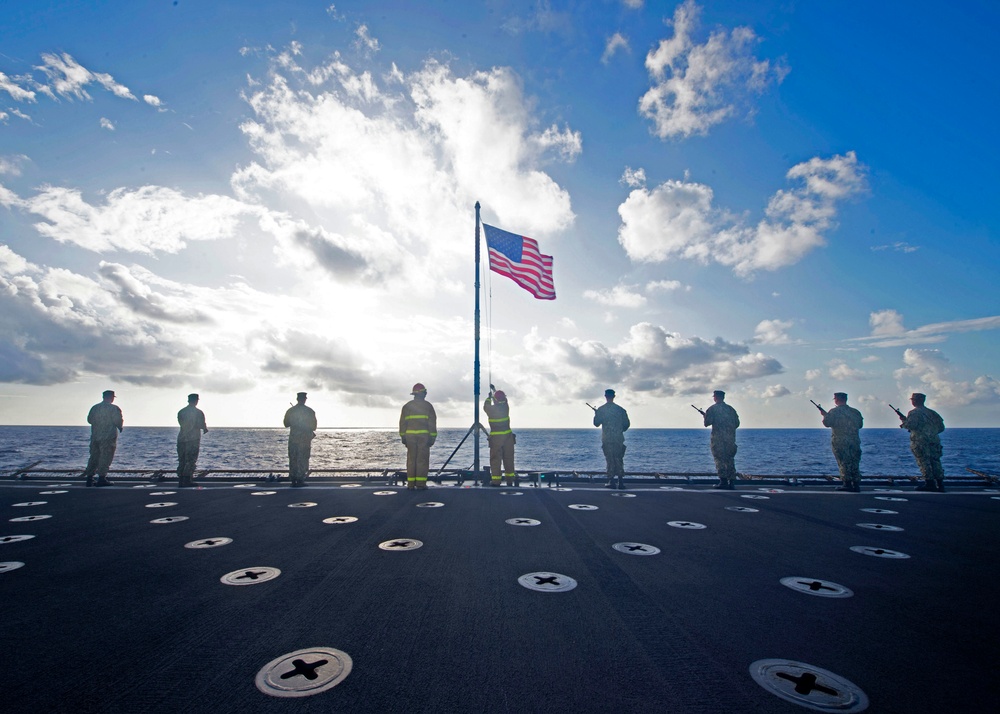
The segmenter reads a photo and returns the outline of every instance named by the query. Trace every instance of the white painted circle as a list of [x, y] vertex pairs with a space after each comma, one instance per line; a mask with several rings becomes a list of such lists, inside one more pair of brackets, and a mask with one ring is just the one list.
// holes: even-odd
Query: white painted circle
[[256, 492], [251, 492], [250, 496], [262, 496], [273, 495], [277, 492], [273, 491], [254, 491]]
[[635, 494], [629, 493], [614, 492], [609, 495], [616, 497], [625, 498], [635, 498], [636, 496]]
[[189, 542], [183, 547], [190, 549], [204, 549], [218, 547], [230, 544], [233, 540], [227, 537], [218, 537], [214, 538], [210, 538]]
[[350, 484], [343, 484], [339, 487], [344, 488], [360, 488], [362, 484], [356, 484], [352, 483]]
[[804, 663], [781, 659], [762, 659], [751, 664], [749, 669], [753, 679], [766, 690], [782, 699], [816, 711], [839, 712], [845, 714], [864, 711], [868, 706], [868, 699], [864, 692], [848, 680], [827, 670]]
[[39, 492], [39, 495], [50, 495], [67, 493], [67, 490], [50, 490], [46, 491]]
[[527, 527], [540, 525], [542, 523], [536, 519], [526, 518], [512, 518], [506, 520], [505, 523], [516, 526], [523, 526]]
[[859, 510], [867, 513], [880, 514], [898, 514], [898, 511], [876, 508], [863, 508]]
[[220, 580], [223, 584], [239, 586], [260, 584], [274, 579], [281, 574], [280, 569], [264, 566], [256, 566], [249, 568], [233, 571], [222, 576]]
[[708, 527], [704, 524], [685, 521], [671, 521], [666, 524], [675, 528], [690, 529], [704, 529]]
[[237, 484], [232, 487], [234, 488], [257, 488], [257, 485], [253, 483], [246, 483], [244, 484]]
[[158, 488], [157, 484], [139, 484], [141, 485], [136, 485], [131, 488], [139, 489], [143, 489]]
[[574, 490], [574, 489], [566, 487], [554, 487], [549, 490], [560, 492], [570, 492]]
[[398, 491], [375, 491], [377, 492], [373, 492], [373, 495], [379, 496], [396, 495]]
[[11, 535], [9, 536], [0, 536], [0, 544], [5, 544], [19, 542], [35, 538], [35, 535]]
[[23, 567], [25, 563], [17, 561], [8, 561], [6, 562], [0, 562], [0, 573], [5, 573]]
[[314, 507], [318, 505], [317, 503], [313, 502], [301, 502], [297, 503], [288, 504], [288, 508], [305, 508]]
[[908, 499], [900, 497], [875, 496], [875, 500], [889, 501], [896, 502], [904, 502], [908, 501]]
[[423, 546], [422, 541], [411, 539], [401, 538], [387, 541], [380, 543], [378, 547], [383, 550], [390, 551], [408, 551], [417, 549]]
[[158, 502], [156, 503], [146, 504], [145, 508], [159, 508], [175, 506], [178, 504], [175, 502]]
[[682, 491], [686, 489], [684, 489], [680, 487], [672, 486], [659, 486], [660, 490], [673, 491]]
[[749, 507], [735, 506], [729, 506], [724, 509], [735, 512], [750, 513], [758, 513], [759, 509]]
[[264, 666], [255, 677], [255, 684], [258, 690], [270, 696], [285, 698], [311, 696], [330, 689], [344, 680], [351, 672], [353, 664], [351, 657], [342, 651], [329, 648], [305, 648], [278, 657]]
[[323, 523], [332, 524], [342, 524], [353, 523], [358, 521], [358, 517], [348, 516], [336, 516], [323, 519]]
[[892, 550], [880, 548], [872, 546], [853, 546], [849, 549], [854, 552], [875, 557], [895, 559], [907, 559], [911, 557], [904, 553]]
[[896, 526], [874, 523], [857, 523], [856, 526], [868, 529], [899, 532], [904, 530], [903, 528]]
[[437, 508], [442, 507], [446, 504], [439, 502], [426, 502], [424, 503], [416, 504], [416, 507], [421, 508]]
[[185, 516], [175, 516], [173, 517], [167, 517], [155, 519], [150, 521], [150, 523], [155, 524], [166, 524], [178, 522], [188, 520], [189, 517]]
[[14, 507], [30, 507], [47, 504], [47, 501], [32, 501], [30, 502], [26, 502], [11, 504]]
[[160, 491], [156, 492], [150, 492], [149, 495], [152, 496], [162, 496], [173, 495], [177, 493], [176, 491]]
[[30, 516], [19, 517], [8, 519], [12, 522], [28, 522], [40, 520], [48, 519], [52, 517], [51, 515], [32, 515]]
[[519, 496], [523, 495], [523, 492], [519, 491], [502, 491], [501, 490], [500, 495], [505, 496]]
[[817, 596], [833, 598], [844, 598], [853, 596], [853, 592], [848, 588], [842, 585], [828, 581], [812, 578], [792, 576], [783, 578], [779, 582], [783, 585], [798, 592]]
[[744, 494], [739, 497], [743, 498], [757, 500], [766, 500], [771, 497], [761, 495], [749, 494]]
[[558, 573], [548, 572], [536, 572], [523, 575], [518, 578], [519, 584], [528, 589], [540, 592], [566, 592], [573, 589], [577, 586], [577, 581], [570, 577]]
[[659, 554], [661, 552], [659, 548], [647, 544], [628, 542], [615, 543], [612, 548], [617, 551], [625, 554], [642, 556]]
[[567, 507], [575, 510], [580, 510], [589, 511], [598, 510], [598, 506], [587, 504], [572, 504]]
[[904, 491], [900, 489], [875, 488], [874, 491], [884, 493], [903, 493]]
[[782, 493], [786, 492], [782, 489], [760, 487], [756, 490], [762, 491], [768, 493]]
[[70, 483], [61, 483], [59, 484], [52, 484], [47, 487], [50, 488], [62, 488], [71, 487], [75, 485], [76, 484]]

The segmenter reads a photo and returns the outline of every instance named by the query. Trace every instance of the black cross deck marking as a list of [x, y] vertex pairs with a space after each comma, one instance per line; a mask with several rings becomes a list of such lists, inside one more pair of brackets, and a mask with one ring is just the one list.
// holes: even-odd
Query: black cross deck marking
[[553, 576], [544, 577], [538, 576], [534, 576], [536, 580], [536, 585], [550, 584], [558, 586], [560, 584], [557, 577]]
[[775, 676], [796, 683], [795, 690], [797, 694], [808, 695], [815, 691], [821, 692], [835, 697], [838, 693], [837, 690], [817, 684], [817, 677], [811, 673], [804, 673], [799, 677], [783, 672], [778, 672]]
[[289, 679], [296, 676], [302, 676], [311, 681], [317, 679], [318, 675], [315, 670], [323, 665], [327, 664], [330, 660], [323, 659], [313, 663], [307, 663], [301, 659], [295, 659], [292, 663], [295, 668], [279, 676], [282, 679]]
[[266, 571], [255, 571], [247, 570], [244, 575], [239, 576], [234, 579], [246, 579], [257, 580], [259, 576], [264, 575], [268, 572]]
[[837, 589], [835, 588], [824, 585], [819, 581], [801, 581], [796, 581], [801, 585], [808, 585], [809, 589], [813, 591], [826, 590], [834, 591]]

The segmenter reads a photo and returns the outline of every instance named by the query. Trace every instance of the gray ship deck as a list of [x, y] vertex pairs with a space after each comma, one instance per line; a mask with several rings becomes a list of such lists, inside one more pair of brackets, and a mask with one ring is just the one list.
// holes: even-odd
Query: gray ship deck
[[[837, 493], [830, 485], [775, 489], [744, 481], [732, 492], [649, 483], [622, 494], [596, 487], [491, 489], [454, 485], [413, 492], [397, 487], [318, 483], [294, 490], [284, 485], [207, 483], [196, 489], [133, 481], [100, 489], [65, 480], [0, 482], [0, 592], [3, 604], [0, 709], [6, 712], [511, 712], [796, 712], [808, 705], [826, 711], [859, 711], [861, 695], [872, 712], [993, 712], [1000, 623], [996, 607], [1000, 494], [972, 484], [942, 494], [864, 490], [863, 494]], [[336, 686], [303, 698], [268, 696], [254, 684], [259, 672], [274, 660], [306, 648], [333, 648], [289, 657], [271, 669], [269, 690], [319, 687], [349, 655], [352, 669]], [[783, 688], [791, 703], [758, 684], [753, 673]], [[528, 590], [566, 585], [569, 577], [578, 583], [571, 591]], [[864, 692], [852, 696], [830, 671]], [[280, 575], [266, 580], [266, 568], [280, 569]], [[325, 522], [345, 515], [356, 522]]]

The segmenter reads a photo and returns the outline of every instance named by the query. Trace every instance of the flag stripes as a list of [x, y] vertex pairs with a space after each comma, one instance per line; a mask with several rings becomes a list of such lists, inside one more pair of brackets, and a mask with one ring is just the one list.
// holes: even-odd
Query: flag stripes
[[511, 279], [538, 299], [552, 300], [556, 298], [553, 277], [553, 257], [540, 253], [537, 241], [530, 238], [516, 235], [489, 225], [483, 224], [487, 244], [490, 267], [492, 271]]

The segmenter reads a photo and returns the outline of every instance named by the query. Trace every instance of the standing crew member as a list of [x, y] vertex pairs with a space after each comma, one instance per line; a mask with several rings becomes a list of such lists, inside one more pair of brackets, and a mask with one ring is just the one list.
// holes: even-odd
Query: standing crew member
[[102, 393], [103, 401], [91, 407], [86, 421], [91, 425], [90, 456], [84, 473], [87, 487], [94, 486], [93, 475], [98, 474], [97, 486], [112, 486], [107, 477], [110, 466], [116, 451], [118, 434], [123, 430], [123, 416], [120, 408], [113, 404], [116, 393], [112, 390], [107, 390]]
[[843, 484], [837, 490], [852, 492], [860, 492], [860, 463], [862, 452], [859, 431], [863, 426], [863, 417], [860, 411], [847, 405], [847, 393], [838, 392], [833, 395], [835, 407], [828, 411], [819, 408], [822, 415], [822, 422], [824, 426], [832, 429], [831, 438], [832, 450], [837, 461]]
[[303, 487], [309, 470], [309, 462], [311, 454], [311, 444], [317, 428], [317, 420], [314, 410], [306, 406], [307, 392], [298, 392], [297, 397], [297, 404], [286, 411], [283, 422], [285, 427], [290, 427], [288, 443], [289, 472], [292, 487]]
[[600, 407], [595, 409], [593, 424], [602, 428], [602, 450], [605, 456], [608, 480], [604, 487], [609, 488], [615, 488], [615, 479], [617, 476], [617, 488], [625, 491], [624, 478], [624, 466], [623, 461], [626, 448], [624, 440], [624, 432], [630, 428], [630, 422], [626, 410], [614, 403], [615, 391], [609, 388], [605, 390], [606, 403]]
[[737, 476], [734, 459], [737, 452], [736, 435], [736, 430], [740, 425], [739, 417], [735, 409], [725, 402], [725, 392], [717, 389], [713, 394], [714, 404], [704, 412], [704, 426], [712, 428], [710, 443], [710, 447], [720, 481], [713, 488], [729, 490], [734, 490], [734, 482]]
[[908, 412], [905, 418], [901, 417], [902, 421], [900, 428], [907, 429], [910, 433], [911, 450], [915, 457], [925, 482], [915, 490], [944, 492], [943, 480], [944, 476], [941, 460], [943, 451], [939, 436], [944, 431], [945, 427], [942, 417], [936, 412], [924, 406], [926, 397], [923, 393], [913, 393], [910, 399], [914, 409]]
[[516, 476], [514, 461], [516, 437], [512, 432], [510, 426], [509, 407], [505, 394], [501, 389], [491, 393], [485, 401], [483, 407], [490, 425], [490, 433], [488, 439], [490, 450], [490, 462], [491, 486], [496, 487], [501, 486], [501, 473], [507, 486], [514, 486]]
[[436, 414], [432, 405], [426, 401], [427, 390], [422, 383], [415, 383], [411, 391], [412, 399], [402, 407], [399, 423], [399, 432], [402, 442], [407, 448], [407, 490], [426, 489], [429, 467], [429, 451], [436, 438]]
[[177, 442], [178, 464], [177, 472], [179, 487], [193, 487], [193, 477], [200, 449], [200, 441], [202, 434], [208, 431], [204, 413], [197, 406], [199, 399], [199, 394], [188, 394], [188, 405], [180, 410], [177, 415], [177, 419], [180, 426]]

